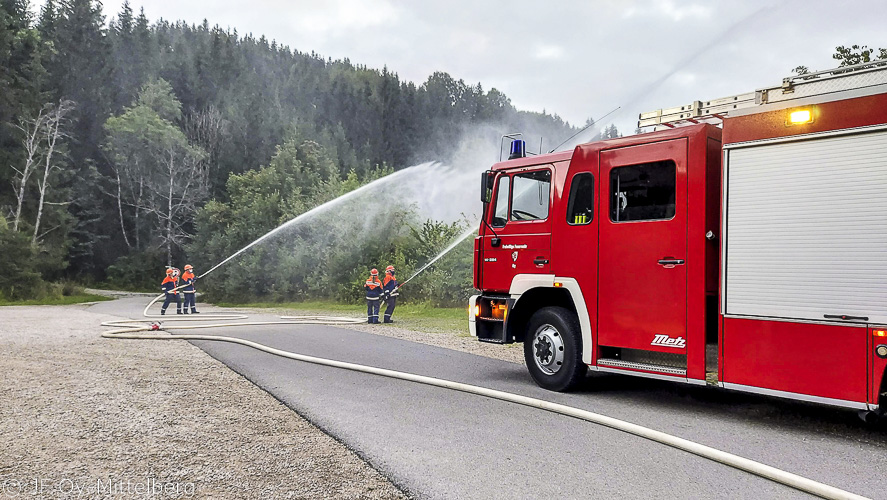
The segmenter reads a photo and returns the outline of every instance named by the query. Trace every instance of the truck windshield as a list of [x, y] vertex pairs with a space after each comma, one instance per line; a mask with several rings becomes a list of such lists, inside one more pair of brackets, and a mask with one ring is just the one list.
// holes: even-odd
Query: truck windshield
[[547, 218], [549, 209], [551, 171], [545, 170], [543, 171], [530, 172], [514, 175], [514, 182], [510, 220], [515, 221], [540, 220]]

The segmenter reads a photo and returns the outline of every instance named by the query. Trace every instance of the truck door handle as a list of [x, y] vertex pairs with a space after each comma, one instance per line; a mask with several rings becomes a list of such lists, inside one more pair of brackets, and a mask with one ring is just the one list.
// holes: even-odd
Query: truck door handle
[[549, 260], [542, 257], [538, 257], [533, 260], [534, 265], [544, 265], [549, 263]]
[[666, 258], [658, 260], [658, 264], [663, 266], [666, 268], [673, 268], [678, 265], [682, 265], [685, 263], [684, 259], [677, 259], [666, 257]]
[[826, 319], [834, 319], [849, 320], [868, 321], [869, 319], [868, 317], [860, 316], [854, 316], [839, 314], [825, 314], [824, 317]]

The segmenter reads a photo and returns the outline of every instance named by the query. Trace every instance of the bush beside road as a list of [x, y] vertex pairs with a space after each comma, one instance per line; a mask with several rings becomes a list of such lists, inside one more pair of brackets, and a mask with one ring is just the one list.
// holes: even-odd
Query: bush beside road
[[61, 283], [44, 283], [38, 286], [38, 290], [33, 291], [28, 298], [18, 297], [10, 297], [0, 294], [0, 306], [21, 306], [44, 305], [68, 305], [109, 300], [111, 298], [94, 290], [86, 289], [79, 285], [69, 282]]

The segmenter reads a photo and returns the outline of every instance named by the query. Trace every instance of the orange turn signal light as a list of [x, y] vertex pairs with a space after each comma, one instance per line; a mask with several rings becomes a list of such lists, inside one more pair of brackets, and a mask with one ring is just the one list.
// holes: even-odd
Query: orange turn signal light
[[553, 285], [555, 287], [563, 287], [563, 283], [559, 282], [554, 282]]
[[873, 336], [878, 337], [887, 337], [887, 330], [879, 329], [877, 330], [873, 330]]

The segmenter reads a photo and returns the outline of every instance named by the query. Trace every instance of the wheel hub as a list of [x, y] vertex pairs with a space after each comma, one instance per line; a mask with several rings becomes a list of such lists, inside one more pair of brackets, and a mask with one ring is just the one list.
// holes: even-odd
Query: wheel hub
[[564, 346], [563, 337], [554, 326], [546, 324], [539, 327], [533, 337], [532, 344], [534, 361], [539, 369], [544, 373], [552, 375], [558, 372], [563, 364], [564, 354]]

